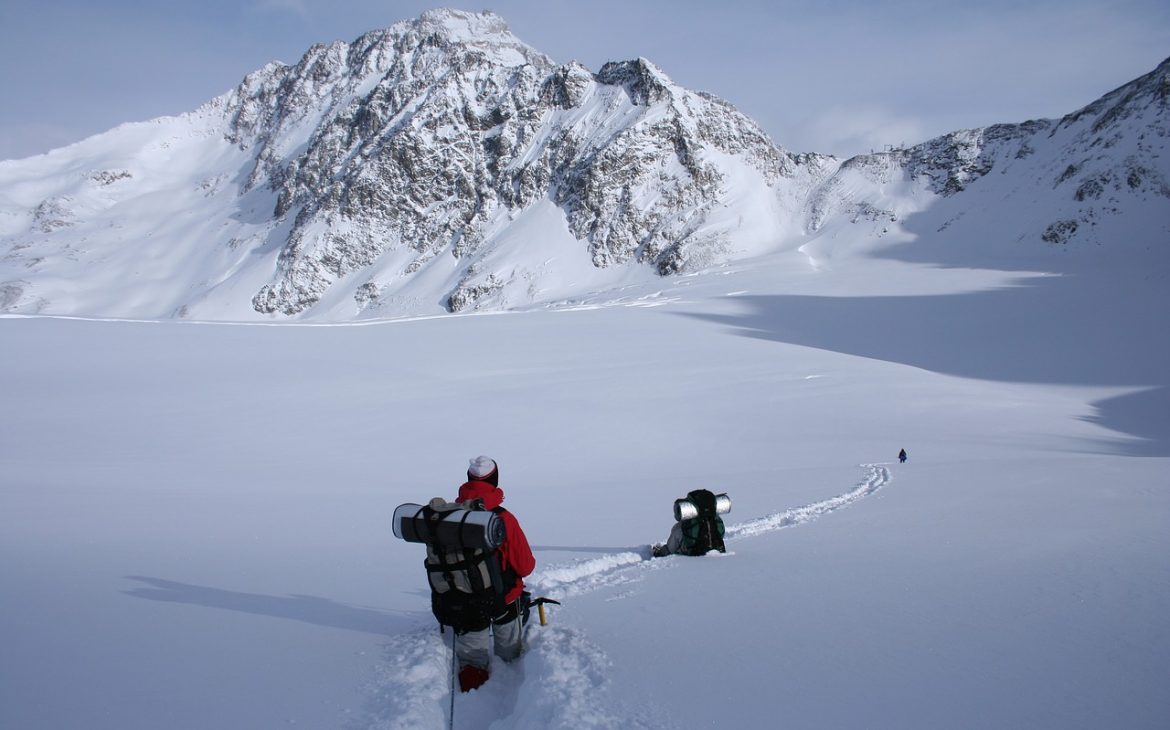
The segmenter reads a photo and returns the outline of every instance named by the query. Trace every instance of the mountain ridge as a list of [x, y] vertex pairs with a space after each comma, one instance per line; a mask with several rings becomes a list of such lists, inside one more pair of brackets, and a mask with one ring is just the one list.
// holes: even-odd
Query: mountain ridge
[[[559, 64], [517, 39], [497, 15], [436, 9], [347, 43], [314, 44], [295, 65], [271, 63], [247, 75], [238, 87], [186, 115], [123, 127], [39, 158], [0, 164], [0, 311], [226, 319], [349, 319], [543, 305], [650, 277], [690, 273], [757, 255], [804, 249], [840, 221], [884, 223], [872, 231], [852, 229], [860, 249], [880, 247], [891, 226], [964, 192], [998, 169], [1018, 188], [1050, 184], [1058, 193], [1018, 235], [1041, 246], [1094, 239], [1096, 223], [1141, 208], [1143, 219], [1161, 219], [1170, 193], [1165, 158], [1170, 61], [1065, 117], [952, 132], [914, 146], [848, 158], [787, 152], [727, 101], [681, 88], [647, 58], [605, 63], [595, 74], [577, 62]], [[133, 307], [108, 290], [111, 280], [132, 291]]]

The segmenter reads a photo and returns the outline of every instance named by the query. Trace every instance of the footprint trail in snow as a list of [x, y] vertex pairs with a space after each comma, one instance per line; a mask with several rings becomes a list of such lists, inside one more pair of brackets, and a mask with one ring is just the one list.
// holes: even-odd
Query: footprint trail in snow
[[[526, 581], [535, 595], [547, 595], [554, 598], [569, 597], [639, 580], [643, 571], [673, 567], [680, 564], [676, 561], [650, 560], [650, 545], [643, 545], [603, 556], [567, 564], [555, 565], [535, 573]], [[891, 480], [889, 469], [882, 465], [863, 465], [867, 475], [849, 492], [824, 500], [735, 524], [727, 525], [725, 539], [728, 543], [773, 531], [806, 523], [856, 502], [876, 492]]]
[[[456, 698], [455, 728], [649, 728], [663, 727], [643, 709], [624, 710], [596, 701], [608, 684], [609, 659], [601, 648], [589, 641], [583, 632], [570, 626], [554, 625], [528, 630], [524, 661], [511, 665], [495, 662], [491, 680], [478, 690]], [[451, 664], [450, 632], [440, 635], [432, 626], [394, 637], [384, 648], [385, 661], [370, 686], [367, 716], [360, 726], [380, 730], [447, 727]], [[535, 573], [526, 580], [534, 594], [560, 599], [639, 581], [646, 572], [686, 565], [682, 560], [651, 560], [649, 544], [595, 558], [551, 566]], [[809, 522], [874, 494], [892, 479], [885, 465], [863, 465], [867, 475], [853, 489], [836, 497], [727, 526], [725, 537], [729, 543]]]

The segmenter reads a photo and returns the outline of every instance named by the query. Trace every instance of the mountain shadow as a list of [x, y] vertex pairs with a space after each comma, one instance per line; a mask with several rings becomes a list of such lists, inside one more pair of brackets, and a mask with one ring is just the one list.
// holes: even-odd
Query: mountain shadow
[[1075, 276], [1023, 278], [1016, 287], [951, 295], [835, 297], [786, 295], [744, 296], [737, 299], [746, 309], [742, 314], [685, 314], [727, 326], [742, 335], [908, 365], [938, 373], [984, 380], [1062, 385], [1132, 387], [1135, 393], [1094, 403], [1097, 414], [1089, 420], [1137, 439], [1133, 443], [1105, 445], [1119, 453], [1170, 457], [1170, 338], [1166, 338], [1166, 314], [1156, 305], [1161, 297], [1151, 288], [1119, 286]]

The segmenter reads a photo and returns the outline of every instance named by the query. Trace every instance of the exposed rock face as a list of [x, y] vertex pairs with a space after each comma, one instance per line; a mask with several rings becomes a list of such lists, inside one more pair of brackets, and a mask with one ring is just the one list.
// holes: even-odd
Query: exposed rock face
[[[408, 248], [416, 254], [406, 273], [419, 270], [440, 254], [465, 259], [478, 251], [490, 227], [541, 200], [550, 199], [563, 210], [570, 232], [586, 244], [595, 266], [604, 267], [637, 259], [665, 274], [683, 271], [698, 250], [720, 245], [718, 237], [695, 235], [721, 194], [726, 171], [704, 154], [710, 150], [744, 159], [771, 183], [796, 174], [797, 159], [776, 148], [758, 126], [723, 101], [679, 88], [646, 59], [607, 64], [595, 75], [576, 62], [559, 66], [514, 38], [496, 15], [432, 11], [415, 20], [364, 36], [351, 45], [316, 46], [294, 67], [269, 66], [244, 80], [230, 104], [232, 142], [258, 148], [249, 185], [269, 185], [279, 193], [275, 217], [294, 216], [275, 279], [256, 294], [253, 305], [260, 311], [293, 314], [313, 305], [336, 280], [370, 266], [389, 250]], [[500, 286], [483, 275], [466, 277], [447, 300], [452, 311], [464, 308]]]
[[1170, 58], [1152, 72], [1106, 95], [1097, 101], [1061, 119], [1051, 132], [1052, 137], [1062, 136], [1069, 139], [1065, 159], [1068, 163], [1054, 176], [1053, 185], [1068, 192], [1076, 201], [1086, 203], [1082, 222], [1089, 221], [1095, 212], [1108, 211], [1110, 203], [1125, 195], [1156, 196], [1170, 200], [1170, 185], [1165, 174], [1166, 163], [1161, 160], [1170, 145]]
[[856, 210], [859, 205], [843, 180], [854, 174], [878, 186], [898, 180], [921, 181], [931, 193], [952, 197], [995, 170], [1021, 176], [1015, 184], [1046, 186], [1066, 191], [1069, 200], [1078, 203], [1078, 218], [1051, 221], [1039, 237], [1049, 243], [1066, 243], [1089, 228], [1095, 218], [1115, 212], [1118, 196], [1144, 194], [1170, 198], [1170, 186], [1155, 162], [1166, 152], [1170, 136], [1170, 59], [1149, 74], [1125, 85], [1080, 110], [1057, 120], [1039, 120], [957, 131], [909, 148], [855, 157], [845, 161], [812, 192], [806, 209], [810, 230], [816, 230], [841, 210]]

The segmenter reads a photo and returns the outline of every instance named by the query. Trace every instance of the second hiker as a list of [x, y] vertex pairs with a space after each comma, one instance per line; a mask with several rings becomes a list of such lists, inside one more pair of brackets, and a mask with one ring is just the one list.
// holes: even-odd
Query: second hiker
[[675, 501], [674, 507], [676, 523], [672, 528], [667, 542], [654, 545], [651, 549], [651, 557], [661, 557], [672, 554], [679, 554], [695, 556], [704, 555], [713, 550], [725, 553], [724, 535], [725, 527], [720, 515], [730, 511], [731, 499], [725, 494], [716, 495], [704, 488], [688, 492], [687, 497]]

